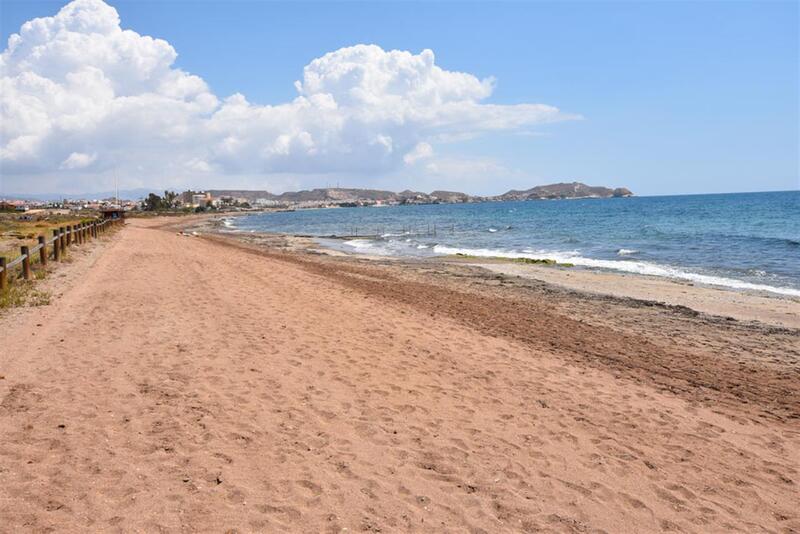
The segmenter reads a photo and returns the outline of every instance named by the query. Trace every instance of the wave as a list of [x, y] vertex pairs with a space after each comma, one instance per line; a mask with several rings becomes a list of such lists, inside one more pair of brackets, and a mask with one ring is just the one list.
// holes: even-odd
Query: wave
[[701, 274], [687, 271], [674, 267], [639, 261], [623, 260], [607, 260], [588, 258], [577, 255], [555, 251], [522, 252], [487, 249], [475, 249], [450, 247], [442, 245], [436, 245], [433, 250], [437, 253], [450, 255], [455, 254], [462, 254], [481, 257], [497, 257], [513, 259], [517, 258], [540, 259], [552, 259], [560, 263], [570, 263], [584, 267], [605, 269], [666, 278], [684, 280], [706, 285], [719, 286], [736, 289], [769, 292], [789, 296], [800, 297], [800, 289], [785, 287], [778, 287], [762, 284], [756, 284], [731, 278]]
[[624, 256], [636, 254], [639, 252], [637, 250], [621, 248], [616, 253], [620, 256]]
[[348, 240], [343, 242], [344, 245], [347, 245], [357, 249], [363, 249], [374, 248], [374, 244], [371, 241], [363, 239], [354, 239], [352, 240]]

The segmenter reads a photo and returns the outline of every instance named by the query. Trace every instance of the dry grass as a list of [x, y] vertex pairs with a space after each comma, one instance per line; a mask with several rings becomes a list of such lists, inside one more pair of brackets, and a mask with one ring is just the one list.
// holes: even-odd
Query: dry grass
[[38, 242], [38, 236], [43, 235], [48, 239], [52, 237], [52, 231], [62, 226], [71, 225], [92, 220], [93, 216], [89, 214], [83, 217], [56, 215], [48, 215], [38, 220], [28, 221], [20, 220], [21, 213], [0, 213], [0, 255], [10, 261], [20, 255], [20, 246], [34, 247]]
[[[38, 245], [38, 236], [43, 235], [48, 239], [52, 237], [52, 230], [61, 227], [86, 222], [94, 219], [90, 216], [82, 217], [55, 215], [44, 216], [38, 220], [29, 221], [19, 220], [20, 214], [12, 213], [0, 213], [0, 257], [5, 257], [9, 262], [21, 255], [20, 246], [32, 247]], [[33, 253], [30, 259], [33, 277], [33, 281], [26, 281], [21, 278], [21, 265], [15, 266], [8, 271], [8, 287], [0, 293], [0, 309], [22, 306], [37, 306], [49, 304], [50, 298], [48, 293], [36, 288], [34, 281], [44, 279], [49, 271], [41, 265], [39, 253]], [[62, 261], [71, 261], [69, 250]], [[48, 248], [48, 254], [52, 254], [51, 244]]]
[[[34, 282], [27, 282], [23, 280], [15, 280], [8, 285], [7, 289], [0, 292], [0, 310], [8, 308], [23, 306], [40, 306], [50, 304], [50, 294], [46, 291], [41, 290], [36, 288]], [[44, 271], [36, 271], [36, 278], [38, 279], [44, 276]]]

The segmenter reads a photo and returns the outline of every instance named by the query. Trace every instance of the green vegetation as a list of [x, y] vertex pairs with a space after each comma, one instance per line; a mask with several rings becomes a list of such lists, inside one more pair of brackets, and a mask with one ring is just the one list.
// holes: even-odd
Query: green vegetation
[[150, 193], [144, 201], [143, 209], [146, 211], [165, 211], [174, 209], [178, 203], [178, 194], [173, 191], [165, 191], [163, 197], [153, 193]]
[[463, 259], [486, 260], [505, 262], [543, 265], [565, 267], [574, 267], [574, 264], [570, 263], [560, 263], [555, 260], [551, 259], [518, 258], [511, 258], [495, 256], [478, 256], [460, 253], [456, 253], [455, 257]]

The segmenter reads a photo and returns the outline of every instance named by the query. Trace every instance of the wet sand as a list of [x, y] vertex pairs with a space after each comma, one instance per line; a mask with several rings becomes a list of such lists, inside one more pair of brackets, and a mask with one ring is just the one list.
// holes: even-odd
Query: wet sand
[[510, 277], [465, 264], [371, 262], [296, 251], [279, 239], [243, 244], [224, 237], [183, 237], [162, 220], [135, 220], [109, 241], [84, 252], [59, 278], [65, 287], [49, 306], [14, 310], [0, 319], [0, 531], [226, 531], [471, 531], [652, 532], [791, 531], [800, 529], [796, 504], [800, 498], [800, 355], [798, 329], [708, 315], [683, 307], [576, 291], [526, 277]]

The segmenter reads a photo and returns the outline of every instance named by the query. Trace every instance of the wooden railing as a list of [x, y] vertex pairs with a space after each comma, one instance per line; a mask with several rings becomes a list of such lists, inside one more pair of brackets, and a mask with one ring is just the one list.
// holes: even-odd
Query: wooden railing
[[0, 291], [5, 290], [9, 282], [9, 273], [14, 267], [21, 266], [21, 277], [28, 281], [32, 279], [31, 265], [38, 252], [39, 262], [45, 267], [51, 257], [55, 261], [63, 261], [66, 256], [68, 247], [85, 243], [100, 236], [112, 227], [123, 223], [125, 219], [117, 218], [64, 226], [52, 230], [52, 237], [48, 239], [43, 235], [38, 236], [38, 244], [32, 247], [26, 246], [20, 246], [20, 256], [9, 261], [4, 257], [0, 257]]

